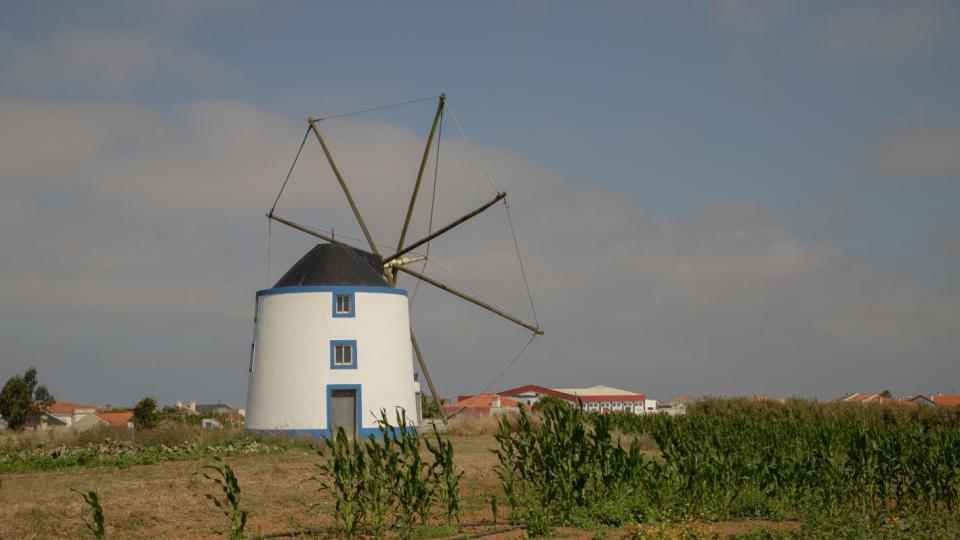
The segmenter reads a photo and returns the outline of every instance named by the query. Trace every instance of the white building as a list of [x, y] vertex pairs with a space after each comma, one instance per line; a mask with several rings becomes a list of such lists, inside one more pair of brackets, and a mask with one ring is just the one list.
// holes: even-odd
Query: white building
[[318, 437], [330, 437], [332, 427], [342, 426], [348, 433], [361, 436], [380, 433], [376, 430], [380, 411], [385, 409], [392, 423], [398, 408], [406, 410], [411, 425], [416, 425], [418, 406], [416, 400], [406, 290], [391, 287], [383, 277], [380, 257], [340, 244], [319, 244], [298, 261], [273, 287], [257, 293], [254, 340], [250, 356], [246, 427], [252, 430]]
[[544, 396], [551, 396], [568, 402], [572, 404], [582, 403], [585, 410], [593, 412], [609, 413], [616, 412], [627, 412], [637, 414], [643, 414], [649, 412], [656, 412], [657, 405], [655, 400], [647, 399], [645, 395], [608, 386], [599, 385], [585, 388], [549, 388], [533, 385], [528, 385], [500, 392], [500, 395], [508, 396], [520, 403], [531, 406]]

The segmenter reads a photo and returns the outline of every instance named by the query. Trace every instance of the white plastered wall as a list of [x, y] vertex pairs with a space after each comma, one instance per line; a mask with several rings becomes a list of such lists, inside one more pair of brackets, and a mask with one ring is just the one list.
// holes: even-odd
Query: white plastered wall
[[[355, 317], [332, 317], [334, 291], [291, 292], [272, 294], [268, 291], [258, 298], [258, 312], [254, 339], [255, 347], [253, 367], [248, 390], [246, 428], [256, 430], [327, 430], [327, 385], [360, 385], [361, 429], [376, 428], [376, 419], [381, 409], [386, 409], [392, 423], [397, 406], [407, 410], [408, 422], [416, 422], [416, 412], [407, 299], [403, 294], [358, 291], [354, 293]], [[357, 344], [357, 369], [330, 369], [330, 340], [355, 340]]]

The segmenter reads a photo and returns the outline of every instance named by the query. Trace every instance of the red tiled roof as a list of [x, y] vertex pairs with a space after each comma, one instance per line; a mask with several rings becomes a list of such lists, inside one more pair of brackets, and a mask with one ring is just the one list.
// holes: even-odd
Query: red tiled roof
[[[492, 407], [492, 403], [497, 394], [481, 394], [476, 396], [460, 396], [461, 400], [454, 404], [446, 406], [456, 409], [463, 408], [472, 408], [483, 407], [488, 408]], [[500, 408], [506, 408], [515, 407], [519, 404], [516, 400], [500, 395]]]
[[[493, 400], [499, 394], [481, 394], [476, 396], [460, 396], [460, 399], [457, 403], [443, 406], [444, 411], [447, 415], [451, 415], [455, 413], [468, 414], [482, 414], [489, 413], [492, 408]], [[508, 397], [499, 395], [500, 403], [500, 408], [516, 408], [520, 403]]]
[[930, 399], [936, 404], [944, 406], [960, 406], [960, 395], [954, 395], [936, 394], [930, 396]]
[[120, 411], [118, 412], [97, 412], [96, 416], [104, 421], [110, 426], [125, 427], [131, 419], [133, 415], [133, 411]]
[[68, 414], [72, 414], [77, 409], [88, 409], [96, 411], [97, 407], [95, 405], [91, 405], [57, 401], [52, 404], [46, 411], [50, 414], [57, 414], [61, 415]]

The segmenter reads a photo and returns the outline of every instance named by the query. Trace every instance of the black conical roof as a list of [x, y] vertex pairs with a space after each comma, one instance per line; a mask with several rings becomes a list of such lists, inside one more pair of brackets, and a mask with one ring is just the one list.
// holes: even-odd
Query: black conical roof
[[341, 244], [318, 244], [306, 254], [296, 263], [275, 283], [273, 287], [293, 287], [322, 285], [341, 286], [367, 286], [390, 287], [385, 279], [382, 272], [382, 258], [374, 254]]

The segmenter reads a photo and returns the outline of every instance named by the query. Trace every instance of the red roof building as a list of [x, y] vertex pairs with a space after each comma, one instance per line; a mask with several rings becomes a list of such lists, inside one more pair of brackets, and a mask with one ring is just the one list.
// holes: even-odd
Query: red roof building
[[91, 405], [59, 401], [58, 401], [52, 404], [47, 410], [48, 414], [59, 415], [70, 415], [76, 412], [82, 412], [86, 414], [91, 414], [97, 410], [97, 406]]
[[448, 405], [443, 405], [444, 413], [448, 416], [455, 414], [480, 415], [496, 414], [507, 413], [516, 411], [520, 403], [513, 399], [496, 394], [480, 394], [475, 396], [459, 396], [458, 402]]
[[[632, 412], [639, 413], [647, 411], [645, 395], [606, 386], [596, 386], [584, 388], [553, 389], [535, 385], [528, 385], [500, 392], [501, 395], [511, 397], [527, 405], [531, 405], [543, 396], [549, 396], [557, 398], [572, 404], [583, 403], [584, 408], [590, 411], [602, 412]], [[651, 410], [655, 410], [654, 404]]]
[[95, 413], [96, 416], [110, 426], [115, 427], [128, 427], [128, 423], [132, 422], [133, 411], [118, 411], [116, 412], [99, 412]]

